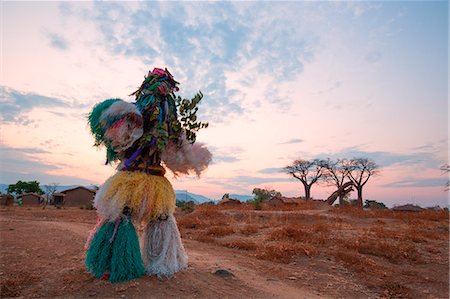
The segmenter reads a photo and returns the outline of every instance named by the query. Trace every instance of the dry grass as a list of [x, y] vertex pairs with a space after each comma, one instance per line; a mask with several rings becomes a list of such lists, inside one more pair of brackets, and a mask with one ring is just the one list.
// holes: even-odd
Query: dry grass
[[[196, 207], [195, 212], [178, 217], [178, 223], [183, 234], [200, 241], [236, 249], [256, 258], [281, 263], [291, 263], [302, 257], [337, 262], [369, 288], [377, 290], [381, 297], [399, 294], [410, 294], [410, 290], [405, 289], [403, 285], [395, 282], [402, 280], [406, 281], [418, 275], [418, 271], [429, 261], [448, 264], [448, 255], [443, 256], [443, 252], [448, 252], [449, 228], [447, 211], [424, 211], [417, 213], [395, 212], [388, 210], [366, 211], [350, 207], [329, 210], [303, 209], [307, 206], [288, 206], [285, 211], [271, 207], [265, 207], [257, 212], [250, 205], [241, 205], [236, 207], [208, 206]], [[391, 284], [386, 284], [389, 275]]]
[[232, 227], [228, 226], [214, 226], [205, 230], [202, 234], [206, 235], [204, 236], [218, 237], [222, 237], [233, 234], [235, 231]]
[[412, 262], [419, 262], [419, 256], [414, 244], [409, 243], [404, 241], [397, 241], [391, 240], [387, 241], [382, 239], [374, 239], [367, 236], [363, 236], [345, 242], [345, 248], [356, 251], [361, 254], [370, 255], [384, 258], [388, 260], [392, 263], [398, 264], [406, 260]]
[[309, 242], [312, 237], [312, 233], [308, 230], [302, 225], [297, 224], [295, 225], [286, 225], [282, 227], [276, 228], [269, 232], [267, 236], [267, 240], [274, 241], [282, 241], [305, 242]]
[[370, 272], [375, 274], [375, 273], [379, 272], [379, 268], [373, 259], [367, 257], [357, 252], [345, 249], [339, 248], [334, 250], [330, 253], [336, 260], [342, 262], [346, 268], [347, 268], [360, 273]]
[[259, 229], [258, 225], [254, 224], [249, 224], [244, 226], [238, 231], [242, 234], [246, 236], [253, 235], [258, 233]]
[[239, 249], [247, 251], [254, 251], [258, 249], [259, 248], [257, 243], [253, 241], [244, 239], [236, 239], [238, 240], [229, 241], [221, 243], [222, 245], [226, 247]]
[[255, 255], [258, 258], [266, 260], [275, 261], [283, 263], [288, 263], [292, 261], [296, 257], [300, 255], [304, 255], [309, 256], [315, 254], [315, 249], [307, 245], [303, 245], [298, 243], [286, 242], [277, 242], [275, 243], [269, 243], [264, 246], [257, 248]]

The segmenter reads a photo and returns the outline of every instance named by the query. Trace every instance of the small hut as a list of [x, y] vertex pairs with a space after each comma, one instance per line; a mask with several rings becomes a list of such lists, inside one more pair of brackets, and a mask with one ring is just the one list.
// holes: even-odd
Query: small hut
[[394, 211], [411, 212], [418, 212], [424, 210], [420, 206], [411, 204], [405, 204], [407, 205], [396, 206], [391, 209]]
[[88, 205], [92, 204], [93, 201], [97, 190], [90, 189], [82, 186], [78, 186], [78, 187], [73, 188], [62, 191], [61, 193], [65, 195], [63, 199], [64, 203], [64, 206], [73, 207], [80, 207], [84, 205]]
[[8, 206], [12, 206], [14, 202], [14, 196], [13, 196], [10, 194], [1, 194], [0, 197], [0, 205]]
[[17, 196], [17, 199], [22, 199], [22, 205], [34, 206], [38, 206], [42, 203], [45, 198], [42, 196], [36, 193], [26, 193]]
[[59, 207], [64, 205], [65, 199], [66, 194], [62, 193], [54, 193], [53, 196], [52, 200], [52, 204], [58, 207], [59, 205]]

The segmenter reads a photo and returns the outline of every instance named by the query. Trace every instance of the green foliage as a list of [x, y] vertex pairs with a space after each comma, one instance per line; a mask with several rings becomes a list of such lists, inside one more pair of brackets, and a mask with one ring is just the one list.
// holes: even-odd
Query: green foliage
[[377, 209], [387, 209], [387, 208], [384, 203], [375, 201], [376, 200], [365, 200], [364, 208]]
[[252, 192], [255, 196], [253, 201], [252, 202], [255, 207], [256, 210], [260, 210], [262, 207], [262, 202], [267, 201], [274, 197], [280, 197], [283, 195], [279, 192], [274, 190], [263, 189], [259, 188], [254, 188]]
[[222, 197], [222, 201], [224, 199], [226, 199], [230, 198], [229, 193], [225, 193]]
[[261, 201], [261, 202], [269, 200], [274, 197], [280, 197], [283, 195], [279, 192], [274, 190], [263, 189], [259, 188], [254, 188], [252, 192], [255, 196], [255, 200]]
[[191, 99], [184, 99], [179, 96], [176, 99], [176, 104], [178, 108], [179, 114], [179, 120], [181, 124], [181, 128], [185, 131], [187, 140], [191, 143], [194, 143], [196, 140], [196, 134], [200, 129], [208, 127], [208, 122], [203, 122], [197, 121], [197, 115], [198, 109], [197, 105], [203, 99], [203, 93], [199, 92]]
[[8, 187], [7, 192], [10, 194], [14, 193], [14, 194], [18, 195], [26, 193], [36, 193], [41, 195], [45, 193], [42, 190], [39, 185], [40, 183], [37, 181], [31, 181], [27, 182], [21, 181], [19, 181], [15, 184], [10, 184]]

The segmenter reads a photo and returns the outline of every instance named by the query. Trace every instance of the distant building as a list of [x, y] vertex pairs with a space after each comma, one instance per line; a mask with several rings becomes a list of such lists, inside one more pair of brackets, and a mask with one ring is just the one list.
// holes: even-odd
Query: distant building
[[0, 196], [0, 205], [10, 206], [13, 205], [14, 201], [14, 196], [13, 196], [10, 194], [3, 194], [1, 195]]
[[419, 206], [411, 204], [405, 204], [407, 205], [396, 206], [391, 209], [394, 211], [401, 211], [414, 212], [418, 212], [423, 210], [424, 209]]
[[60, 207], [64, 205], [64, 201], [65, 201], [66, 194], [62, 193], [55, 193], [53, 194], [52, 203], [53, 205], [58, 206]]
[[45, 198], [42, 196], [36, 193], [26, 193], [17, 196], [17, 199], [22, 199], [22, 205], [35, 206], [39, 206], [41, 203]]
[[64, 204], [64, 206], [69, 207], [80, 207], [80, 206], [92, 204], [97, 190], [90, 189], [82, 186], [79, 186], [74, 188], [62, 191], [61, 193], [65, 195], [63, 198]]

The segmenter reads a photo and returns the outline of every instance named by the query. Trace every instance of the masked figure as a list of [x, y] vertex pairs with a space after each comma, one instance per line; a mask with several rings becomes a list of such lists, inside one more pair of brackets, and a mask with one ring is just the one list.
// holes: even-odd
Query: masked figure
[[86, 244], [86, 267], [95, 277], [102, 277], [112, 282], [134, 279], [146, 273], [150, 275], [169, 276], [187, 267], [187, 258], [173, 213], [175, 209], [176, 198], [175, 193], [170, 183], [164, 176], [167, 167], [175, 176], [194, 173], [199, 176], [202, 171], [206, 169], [211, 160], [211, 154], [203, 144], [195, 143], [196, 135], [199, 129], [207, 127], [208, 123], [198, 122], [196, 117], [197, 105], [202, 98], [201, 92], [190, 100], [175, 96], [178, 84], [168, 70], [155, 68], [145, 78], [139, 89], [132, 94], [136, 97], [135, 102], [131, 103], [118, 99], [109, 99], [95, 105], [88, 117], [90, 128], [95, 140], [95, 146], [105, 146], [107, 151], [107, 163], [119, 162], [116, 173], [105, 182], [97, 192], [94, 202], [98, 215], [97, 223], [91, 232]]

